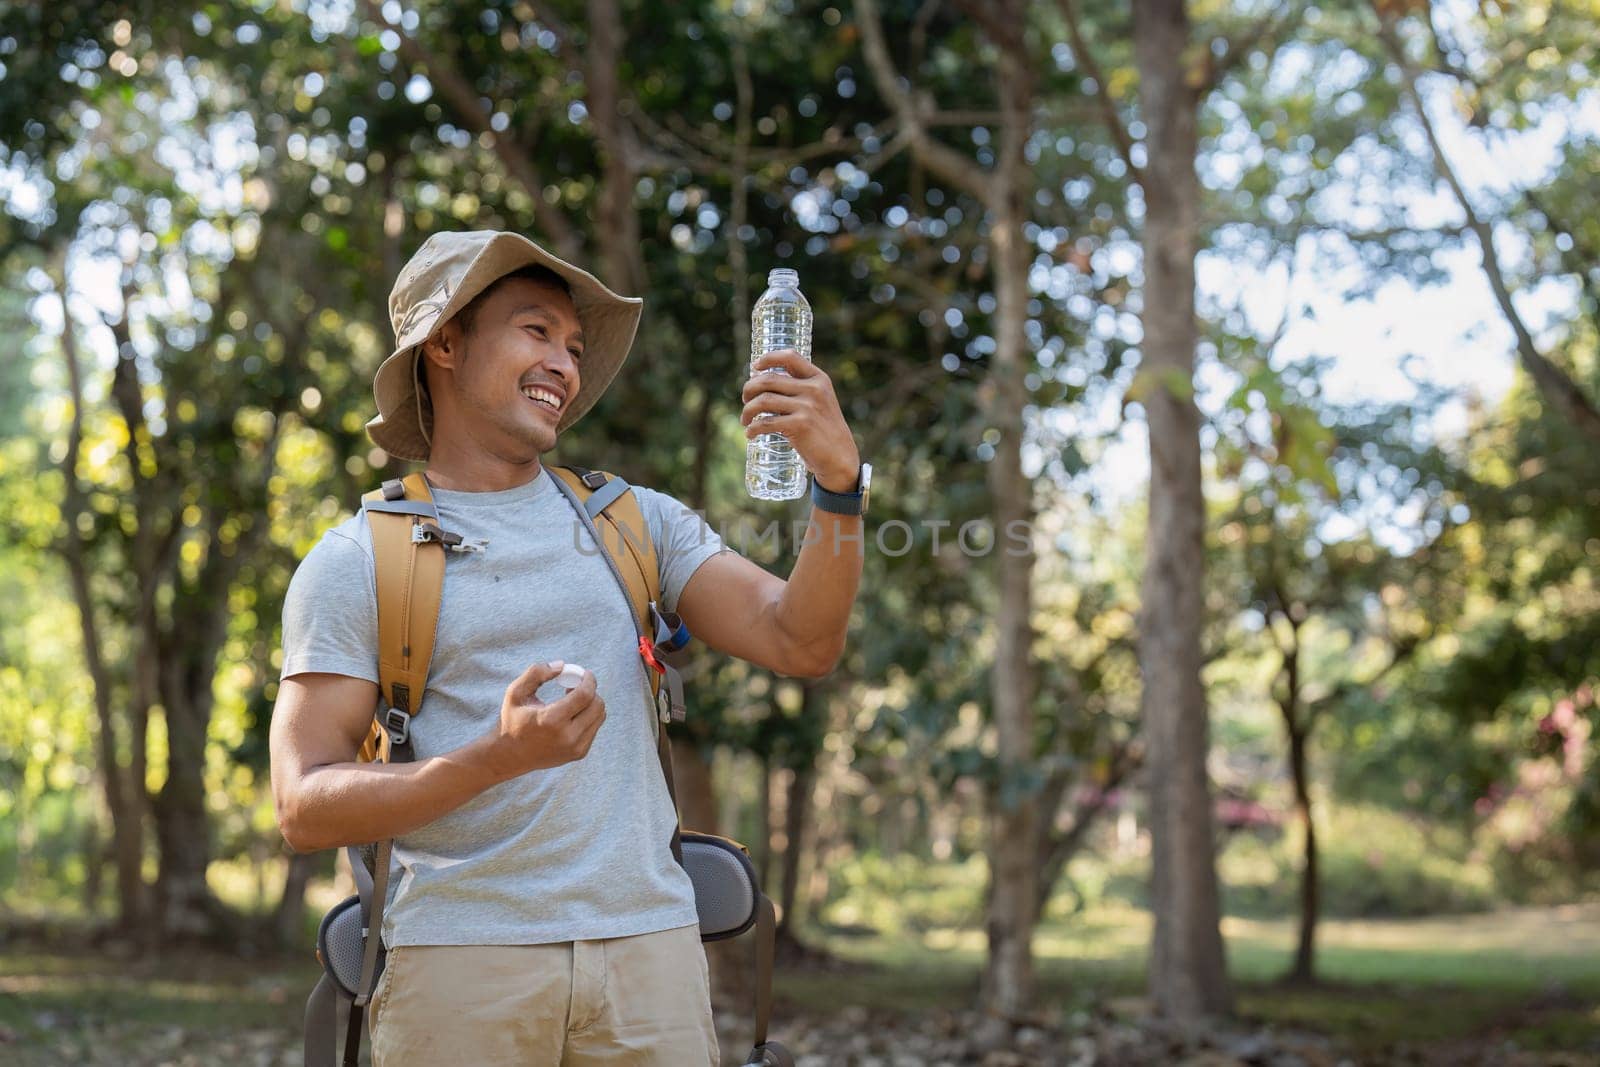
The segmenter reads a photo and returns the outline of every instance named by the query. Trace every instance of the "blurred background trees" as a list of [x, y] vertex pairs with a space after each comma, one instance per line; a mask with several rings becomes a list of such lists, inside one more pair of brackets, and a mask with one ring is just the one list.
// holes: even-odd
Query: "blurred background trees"
[[[1004, 1030], [1037, 1015], [1036, 936], [1117, 902], [1155, 910], [1148, 991], [1179, 1018], [1226, 1008], [1221, 914], [1292, 916], [1298, 934], [1275, 967], [1313, 981], [1320, 919], [1578, 899], [1600, 864], [1600, 796], [1590, 739], [1597, 712], [1597, 323], [1593, 14], [1582, 5], [949, 3], [340, 2], [153, 4], [67, 1], [0, 12], [0, 308], [13, 338], [0, 368], [0, 723], [0, 888], [11, 911], [105, 921], [128, 938], [307, 942], [306, 924], [337, 891], [334, 858], [287, 855], [264, 787], [282, 594], [297, 559], [397, 464], [364, 438], [372, 374], [392, 340], [386, 294], [404, 259], [437, 228], [525, 231], [647, 303], [628, 371], [558, 450], [702, 507], [737, 549], [784, 573], [795, 545], [750, 535], [804, 510], [759, 507], [743, 495], [737, 411], [752, 300], [770, 266], [796, 266], [817, 315], [816, 348], [877, 477], [863, 592], [848, 654], [832, 678], [807, 686], [706, 654], [695, 667], [693, 716], [674, 743], [687, 822], [751, 842], [796, 958], [871, 931], [950, 945], [983, 932], [982, 1005]], [[1380, 383], [1354, 322], [1409, 300], [1460, 344], [1465, 374], [1427, 362], [1415, 332], [1389, 340]]]

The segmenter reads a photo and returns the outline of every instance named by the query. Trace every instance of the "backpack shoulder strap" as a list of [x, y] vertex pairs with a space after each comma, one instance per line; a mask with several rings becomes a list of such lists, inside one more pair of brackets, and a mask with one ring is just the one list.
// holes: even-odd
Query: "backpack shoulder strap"
[[596, 538], [611, 563], [632, 605], [641, 635], [653, 635], [655, 630], [651, 606], [660, 602], [660, 576], [655, 546], [638, 500], [625, 480], [613, 474], [568, 465], [547, 467], [595, 527]]
[[[686, 647], [691, 637], [681, 618], [660, 608], [660, 576], [656, 549], [638, 499], [624, 480], [612, 474], [569, 465], [548, 468], [556, 475], [556, 483], [589, 528], [617, 580], [633, 606], [641, 656], [647, 664], [651, 687], [663, 720], [682, 721], [686, 716], [680, 670], [691, 656]], [[660, 708], [663, 686], [668, 697], [665, 709]]]
[[[659, 608], [660, 582], [657, 553], [638, 499], [624, 480], [607, 472], [567, 465], [547, 467], [601, 548], [608, 565], [633, 606], [640, 654], [649, 668], [646, 672], [661, 721], [681, 721], [686, 717], [680, 668], [687, 660], [688, 631], [676, 613], [666, 613]], [[658, 758], [675, 813], [677, 804], [670, 749], [666, 730], [658, 724], [656, 732]], [[683, 865], [679, 827], [675, 823], [670, 845], [674, 858]], [[663, 689], [667, 695], [667, 708], [660, 707]]]
[[361, 760], [409, 758], [409, 718], [420, 711], [434, 646], [444, 574], [447, 535], [441, 531], [426, 481], [420, 472], [388, 481], [362, 498], [371, 533], [378, 609], [380, 695], [383, 706], [362, 748]]

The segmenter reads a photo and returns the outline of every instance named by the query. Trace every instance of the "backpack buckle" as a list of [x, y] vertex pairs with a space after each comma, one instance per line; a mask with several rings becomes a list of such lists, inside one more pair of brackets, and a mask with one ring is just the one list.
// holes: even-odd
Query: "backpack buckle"
[[409, 743], [409, 730], [411, 715], [406, 712], [394, 707], [387, 707], [382, 714], [382, 725], [389, 734], [391, 745], [403, 746]]
[[412, 526], [411, 539], [413, 544], [420, 544], [430, 542], [437, 542], [449, 549], [462, 544], [463, 540], [462, 535], [444, 530], [437, 524], [426, 521], [419, 521]]
[[453, 552], [482, 552], [487, 548], [488, 540], [482, 539], [466, 540], [461, 534], [444, 530], [435, 523], [424, 521], [413, 524], [411, 538], [412, 544], [422, 544], [432, 542], [440, 543], [446, 550]]

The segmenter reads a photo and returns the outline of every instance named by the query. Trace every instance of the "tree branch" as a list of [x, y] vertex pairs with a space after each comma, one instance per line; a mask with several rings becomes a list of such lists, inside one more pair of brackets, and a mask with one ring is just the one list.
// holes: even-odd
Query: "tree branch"
[[1306, 717], [1308, 721], [1314, 718], [1329, 707], [1344, 699], [1357, 690], [1373, 687], [1396, 668], [1411, 658], [1415, 652], [1423, 643], [1421, 639], [1409, 639], [1395, 643], [1391, 659], [1380, 669], [1371, 676], [1363, 680], [1347, 680], [1340, 683], [1331, 690], [1315, 699], [1305, 702]]
[[862, 170], [870, 173], [910, 147], [913, 137], [908, 129], [902, 129], [885, 145], [877, 152], [862, 159], [859, 165]]
[[1136, 739], [1131, 738], [1117, 746], [1112, 752], [1106, 777], [1074, 811], [1072, 825], [1058, 836], [1050, 831], [1065, 790], [1061, 787], [1041, 806], [1040, 835], [1037, 899], [1039, 910], [1043, 912], [1067, 863], [1082, 847], [1098, 816], [1108, 807], [1113, 794], [1126, 778], [1142, 766], [1142, 750]]
[[1565, 252], [1558, 248], [1558, 254], [1565, 269], [1576, 276], [1591, 304], [1596, 321], [1600, 324], [1600, 287], [1596, 286], [1594, 274], [1600, 261], [1593, 248], [1589, 247], [1580, 234], [1555, 216], [1545, 202], [1542, 195], [1529, 190], [1523, 193], [1524, 200], [1544, 217], [1551, 230], [1567, 236], [1571, 244]]
[[1132, 141], [1111, 97], [1106, 80], [1082, 31], [1081, 22], [1074, 0], [1057, 0], [1057, 5], [1066, 23], [1072, 50], [1081, 68], [1094, 81], [1096, 88], [1095, 95], [1107, 130], [1134, 180], [1143, 185], [1144, 173], [1132, 158]]
[[1402, 225], [1382, 226], [1369, 229], [1354, 229], [1334, 223], [1327, 223], [1299, 218], [1288, 224], [1273, 223], [1258, 215], [1242, 215], [1202, 213], [1202, 226], [1209, 229], [1237, 225], [1259, 227], [1272, 232], [1290, 231], [1294, 233], [1336, 234], [1355, 244], [1371, 244], [1388, 245], [1400, 238], [1434, 238], [1458, 240], [1470, 233], [1466, 225], [1442, 225], [1437, 227], [1419, 228]]
[[855, 8], [862, 39], [863, 52], [879, 90], [889, 102], [907, 134], [913, 155], [944, 181], [987, 203], [993, 199], [993, 178], [970, 159], [931, 137], [923, 114], [934, 109], [925, 107], [902, 82], [887, 49], [876, 0], [856, 0]]
[[[985, 28], [1001, 52], [996, 73], [1001, 114], [993, 187], [1007, 199], [1018, 226], [1027, 218], [1026, 192], [1020, 179], [1026, 167], [1025, 147], [1032, 130], [1032, 108], [1034, 77], [1032, 62], [1022, 36], [1026, 7], [1025, 3], [1012, 8], [1000, 8], [996, 17], [984, 21]], [[972, 12], [982, 6], [972, 0], [965, 0], [962, 7]], [[1022, 406], [1020, 401], [1011, 408], [1020, 413]], [[1025, 280], [1026, 266], [1021, 269]]]
[[[107, 805], [113, 816], [113, 832], [121, 839], [142, 816], [143, 780], [133, 781], [119, 760], [120, 736], [112, 703], [111, 678], [102, 649], [88, 567], [79, 522], [90, 511], [78, 470], [83, 435], [84, 388], [72, 314], [69, 305], [70, 290], [66, 251], [61, 254], [59, 284], [63, 313], [62, 354], [67, 368], [72, 408], [62, 472], [65, 484], [62, 517], [65, 529], [58, 547], [67, 564], [70, 584], [78, 611], [85, 664], [92, 683], [97, 725], [98, 756]], [[145, 742], [142, 733], [134, 733], [135, 750]]]
[[1436, 11], [1432, 3], [1424, 7], [1423, 15], [1432, 41], [1437, 62], [1437, 69], [1441, 72], [1446, 73], [1471, 86], [1480, 93], [1485, 87], [1466, 70], [1450, 62], [1446, 54], [1447, 49], [1454, 48], [1453, 42], [1447, 42], [1436, 21]]
[[1417, 87], [1417, 70], [1406, 55], [1390, 18], [1382, 20], [1379, 35], [1401, 73], [1406, 92], [1413, 105], [1433, 156], [1437, 172], [1450, 189], [1465, 215], [1468, 227], [1480, 246], [1483, 268], [1500, 309], [1513, 331], [1520, 360], [1546, 401], [1564, 413], [1577, 429], [1593, 441], [1600, 441], [1600, 412], [1567, 374], [1539, 351], [1529, 330], [1515, 307], [1494, 246], [1492, 226], [1477, 213], [1443, 150]]
[[[602, 170], [595, 200], [595, 223], [600, 257], [608, 275], [608, 285], [628, 295], [644, 294], [648, 285], [638, 213], [633, 206], [638, 176], [632, 126], [622, 117], [623, 110], [636, 110], [630, 103], [625, 109], [619, 75], [624, 53], [624, 32], [618, 0], [587, 0], [588, 36], [583, 50], [585, 91]], [[655, 355], [650, 346], [646, 348], [644, 362], [647, 369]]]
[[753, 87], [746, 45], [742, 37], [735, 36], [732, 45], [732, 65], [735, 78], [736, 98], [735, 138], [733, 148], [733, 169], [730, 192], [731, 204], [729, 259], [733, 285], [732, 322], [736, 361], [747, 361], [751, 346], [750, 293], [747, 248], [741, 233], [748, 220], [750, 150], [752, 137]]
[[533, 3], [531, 7], [534, 13], [536, 21], [542, 24], [554, 34], [557, 40], [557, 53], [568, 65], [570, 69], [581, 70], [583, 66], [583, 58], [576, 45], [572, 31], [550, 8], [548, 4]]
[[104, 768], [109, 775], [116, 771], [115, 755], [116, 749], [115, 730], [109, 707], [109, 676], [104, 664], [79, 525], [80, 517], [88, 513], [87, 501], [78, 472], [83, 436], [84, 387], [70, 307], [64, 261], [60, 289], [63, 311], [62, 355], [67, 368], [70, 394], [72, 404], [66, 452], [62, 464], [65, 487], [62, 516], [66, 529], [59, 548], [67, 562], [80, 617], [86, 665], [94, 682], [97, 702], [101, 707], [102, 751], [113, 761]]
[[391, 26], [384, 17], [378, 0], [359, 0], [369, 19], [393, 30], [400, 39], [399, 52], [411, 65], [425, 68], [430, 80], [438, 89], [459, 123], [479, 136], [487, 136], [497, 157], [524, 188], [532, 202], [535, 222], [566, 258], [575, 258], [581, 247], [581, 237], [571, 221], [544, 198], [544, 180], [533, 163], [533, 154], [507, 132], [496, 132], [490, 127], [477, 93], [461, 73], [399, 26]]
[[1023, 51], [1023, 32], [1024, 20], [1018, 16], [1023, 12], [1007, 10], [1006, 5], [990, 0], [957, 0], [958, 7], [981, 27], [987, 37], [1000, 48], [1002, 53], [1014, 55]]
[[1223, 37], [1225, 46], [1221, 57], [1209, 52], [1200, 85], [1196, 86], [1197, 95], [1202, 98], [1208, 94], [1269, 36], [1274, 36], [1298, 14], [1303, 14], [1307, 4], [1303, 1], [1296, 3], [1285, 3], [1271, 13], [1258, 19], [1243, 33], [1236, 37]]
[[148, 448], [154, 461], [158, 442], [148, 429], [143, 410], [143, 394], [138, 375], [136, 350], [131, 338], [131, 315], [136, 291], [129, 276], [122, 285], [122, 314], [115, 320], [101, 317], [113, 335], [117, 352], [110, 394], [125, 422], [128, 439], [123, 450], [129, 470], [131, 500], [136, 517], [130, 547], [137, 600], [135, 623], [145, 642], [146, 654], [138, 659], [135, 668], [136, 704], [145, 705], [156, 700], [154, 685], [154, 634], [157, 595], [161, 586], [163, 557], [179, 525], [176, 515], [167, 514], [165, 527], [157, 523], [162, 511], [157, 500], [169, 473], [157, 459], [153, 473], [146, 475], [142, 451]]

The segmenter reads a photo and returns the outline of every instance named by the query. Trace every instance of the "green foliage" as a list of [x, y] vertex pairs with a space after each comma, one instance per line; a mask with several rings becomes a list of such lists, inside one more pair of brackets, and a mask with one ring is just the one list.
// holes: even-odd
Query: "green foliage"
[[58, 565], [46, 565], [40, 572], [32, 552], [0, 544], [0, 601], [10, 607], [0, 618], [0, 825], [12, 828], [0, 836], [0, 907], [31, 912], [43, 906], [74, 912], [81, 904], [94, 809], [84, 802], [95, 780], [83, 757], [94, 738], [87, 680], [80, 669], [81, 656], [72, 604], [62, 596], [64, 581]]
[[[1330, 807], [1318, 825], [1320, 874], [1319, 885], [1329, 918], [1396, 918], [1454, 914], [1486, 910], [1503, 898], [1493, 872], [1469, 836], [1455, 827], [1434, 825], [1377, 807], [1347, 803]], [[1233, 834], [1218, 861], [1229, 913], [1253, 916], [1289, 917], [1295, 914], [1301, 844], [1293, 830], [1269, 841], [1249, 834]]]
[[976, 855], [964, 861], [935, 864], [907, 852], [891, 856], [869, 851], [860, 853], [830, 873], [829, 894], [817, 916], [824, 928], [865, 928], [890, 937], [936, 929], [972, 927], [981, 915], [986, 874], [982, 858]]

